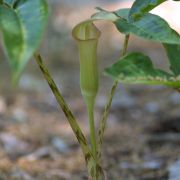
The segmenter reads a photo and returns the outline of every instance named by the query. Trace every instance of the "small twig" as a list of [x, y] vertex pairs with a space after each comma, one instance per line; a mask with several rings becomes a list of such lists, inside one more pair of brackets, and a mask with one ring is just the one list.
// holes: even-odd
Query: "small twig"
[[[108, 100], [103, 113], [100, 121], [100, 124], [98, 132], [98, 158], [100, 161], [101, 157], [101, 148], [103, 143], [103, 139], [104, 133], [106, 127], [107, 121], [107, 119], [109, 112], [112, 102], [112, 100], [113, 98], [118, 85], [118, 81], [116, 81], [118, 80], [114, 81], [113, 86], [112, 86]], [[128, 45], [129, 39], [129, 35], [126, 35], [125, 38], [122, 51], [121, 52], [121, 56], [124, 56], [126, 53]]]

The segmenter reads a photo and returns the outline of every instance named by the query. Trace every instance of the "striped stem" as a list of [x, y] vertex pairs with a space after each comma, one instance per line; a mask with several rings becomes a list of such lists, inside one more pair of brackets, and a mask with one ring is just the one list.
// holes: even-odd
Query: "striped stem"
[[43, 63], [42, 58], [39, 54], [35, 54], [34, 56], [38, 64], [40, 69], [44, 76], [44, 77], [48, 83], [58, 103], [65, 115], [75, 135], [76, 136], [79, 143], [82, 149], [85, 156], [91, 156], [90, 150], [88, 146], [87, 141], [78, 124], [76, 121], [76, 120], [70, 109], [66, 103], [64, 99], [56, 85], [50, 74], [48, 70]]

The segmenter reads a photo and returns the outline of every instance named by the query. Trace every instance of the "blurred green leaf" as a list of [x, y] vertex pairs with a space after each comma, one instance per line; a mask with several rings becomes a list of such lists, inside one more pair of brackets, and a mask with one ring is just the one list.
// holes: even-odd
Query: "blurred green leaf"
[[170, 68], [174, 74], [178, 76], [179, 74], [180, 76], [180, 45], [176, 45], [164, 44], [164, 47], [167, 53], [167, 55], [169, 59], [170, 64]]
[[[142, 16], [150, 11], [159, 5], [165, 2], [166, 1], [168, 0], [135, 0], [133, 4], [129, 13], [129, 20], [131, 21], [135, 21], [142, 17]], [[180, 1], [180, 0], [173, 0], [176, 1]]]
[[4, 5], [0, 5], [0, 30], [2, 34], [4, 48], [9, 59], [9, 60], [13, 75], [13, 79], [16, 81], [19, 77], [20, 74], [24, 68], [26, 64], [33, 54], [39, 45], [47, 20], [48, 16], [48, 6], [45, 0], [18, 0], [14, 8], [10, 8]]
[[119, 10], [114, 12], [116, 15], [120, 17], [119, 19], [114, 22], [118, 30], [123, 33], [128, 34], [133, 34], [145, 39], [150, 40], [156, 41], [164, 43], [173, 44], [180, 44], [180, 36], [176, 31], [172, 29], [166, 21], [160, 17], [159, 16], [148, 13], [146, 14], [140, 19], [134, 22], [131, 22], [131, 24], [128, 20], [129, 9], [121, 9]]
[[91, 16], [91, 20], [93, 21], [98, 20], [104, 20], [113, 22], [119, 19], [119, 17], [115, 14], [112, 12], [110, 12], [99, 7], [96, 7], [96, 8], [99, 12], [96, 13]]
[[126, 19], [124, 20], [128, 19], [129, 9], [121, 9], [117, 11], [113, 12], [105, 10], [99, 7], [97, 7], [95, 8], [99, 11], [98, 12], [92, 15], [90, 20], [92, 21], [101, 20], [109, 21], [113, 22], [117, 21], [121, 19]]
[[154, 8], [160, 4], [168, 0], [136, 0], [133, 4], [130, 10], [129, 15], [129, 20], [132, 21], [136, 20], [143, 16], [143, 15], [147, 13]]
[[[117, 16], [121, 19], [122, 18], [127, 21], [128, 21], [128, 17], [130, 9], [128, 8], [123, 8], [125, 9], [120, 9], [116, 11], [114, 11], [114, 15], [115, 13], [116, 15]], [[119, 20], [119, 19], [118, 18], [118, 20]]]
[[116, 63], [114, 64], [110, 67], [105, 70], [106, 74], [119, 81], [120, 82], [128, 84], [137, 84], [158, 85], [164, 85], [169, 86], [175, 88], [179, 88], [180, 86], [180, 76], [177, 77], [170, 74], [164, 71], [157, 69], [154, 68], [152, 63], [149, 57], [144, 55], [140, 53], [130, 53], [123, 57]]
[[2, 0], [3, 2], [4, 3], [10, 5], [8, 6], [13, 6], [13, 5], [15, 1], [16, 0]]

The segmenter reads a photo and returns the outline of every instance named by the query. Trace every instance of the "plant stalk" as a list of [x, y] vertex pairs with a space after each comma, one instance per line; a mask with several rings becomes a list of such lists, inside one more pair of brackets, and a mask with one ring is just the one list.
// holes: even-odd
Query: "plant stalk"
[[[99, 163], [92, 153], [87, 143], [87, 141], [76, 120], [70, 109], [66, 103], [61, 93], [57, 87], [48, 70], [44, 64], [43, 63], [42, 58], [39, 54], [35, 54], [34, 56], [37, 63], [41, 71], [49, 85], [59, 105], [63, 111], [74, 133], [80, 145], [84, 155], [89, 176], [89, 180], [104, 180], [104, 174], [102, 169]], [[94, 105], [93, 105], [89, 115], [93, 121], [94, 116], [93, 115], [93, 109]], [[97, 152], [97, 151], [94, 147], [93, 153], [95, 153], [95, 151], [97, 156]], [[91, 125], [94, 127], [94, 124]], [[92, 139], [95, 139], [93, 136]]]
[[[107, 118], [109, 113], [112, 102], [114, 96], [118, 85], [118, 81], [116, 80], [115, 80], [111, 89], [109, 97], [106, 105], [102, 115], [101, 117], [100, 124], [98, 132], [98, 156], [97, 154], [99, 162], [101, 161], [101, 150], [103, 142], [104, 133], [106, 126], [107, 122]], [[129, 40], [130, 35], [126, 35], [124, 40], [122, 52], [121, 50], [121, 56], [124, 56], [126, 54]]]
[[90, 137], [91, 143], [92, 153], [94, 157], [95, 160], [97, 160], [97, 149], [96, 134], [95, 128], [94, 117], [94, 102], [88, 104], [88, 109], [87, 107], [88, 111], [89, 120], [90, 132]]
[[65, 101], [62, 95], [57, 87], [57, 86], [51, 76], [48, 70], [43, 63], [42, 58], [39, 54], [35, 54], [34, 56], [37, 63], [38, 64], [41, 71], [44, 76], [44, 77], [48, 83], [58, 103], [65, 115], [73, 131], [76, 136], [79, 143], [82, 149], [85, 156], [86, 157], [87, 155], [91, 155], [90, 152], [90, 150], [87, 144], [87, 141], [76, 120], [73, 114], [68, 106]]
[[[97, 150], [97, 146], [95, 129], [94, 120], [94, 102], [90, 103], [88, 103], [88, 110], [90, 129], [92, 152], [91, 151], [88, 146], [87, 141], [71, 111], [60, 92], [50, 74], [48, 70], [43, 63], [42, 58], [39, 54], [35, 54], [34, 56], [39, 67], [50, 87], [59, 105], [63, 111], [74, 133], [75, 134], [84, 154], [86, 162], [88, 168], [88, 172], [93, 180], [103, 180], [104, 175], [102, 169], [100, 165], [101, 153], [101, 148], [103, 141], [102, 141], [107, 120], [107, 115], [108, 117], [109, 112], [116, 89], [118, 85], [118, 81], [115, 81], [112, 87], [109, 98], [104, 110], [103, 114], [101, 118], [100, 125], [98, 133], [99, 134], [98, 141], [98, 152]], [[125, 38], [125, 39], [122, 52], [122, 56], [126, 54], [128, 44], [129, 36], [128, 34]]]

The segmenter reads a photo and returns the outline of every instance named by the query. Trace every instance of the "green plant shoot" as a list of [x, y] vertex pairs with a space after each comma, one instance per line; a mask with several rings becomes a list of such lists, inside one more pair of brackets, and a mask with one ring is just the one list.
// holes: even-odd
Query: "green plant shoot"
[[80, 85], [82, 94], [87, 106], [89, 117], [90, 132], [91, 136], [91, 141], [93, 152], [94, 157], [96, 158], [97, 153], [96, 142], [96, 138], [94, 120], [94, 106], [96, 97], [98, 90], [98, 74], [97, 53], [97, 48], [98, 40], [100, 36], [100, 32], [96, 27], [91, 21], [87, 21], [77, 25], [73, 30], [73, 36], [77, 41], [79, 50], [80, 68]]

